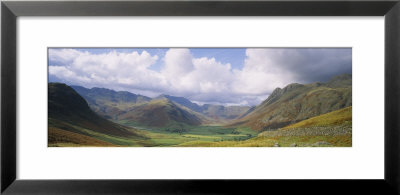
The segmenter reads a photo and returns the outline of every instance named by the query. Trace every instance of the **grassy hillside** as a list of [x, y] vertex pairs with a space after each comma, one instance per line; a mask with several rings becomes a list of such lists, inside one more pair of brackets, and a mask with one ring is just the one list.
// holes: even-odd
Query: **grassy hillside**
[[[282, 146], [296, 144], [296, 146], [333, 146], [352, 147], [352, 106], [346, 108], [338, 110], [324, 114], [296, 123], [274, 131], [265, 131], [259, 134], [258, 137], [269, 138], [276, 139], [278, 144]], [[318, 138], [318, 142], [313, 143], [309, 141], [315, 141], [315, 138]]]
[[163, 94], [156, 98], [157, 99], [167, 99], [173, 102], [181, 105], [187, 108], [188, 108], [193, 111], [200, 113], [202, 112], [202, 107], [195, 103], [194, 103], [187, 99], [186, 98], [173, 96]]
[[352, 98], [351, 75], [341, 75], [326, 83], [298, 84], [291, 84], [282, 89], [280, 88], [275, 89], [271, 95], [251, 112], [242, 118], [233, 122], [230, 126], [248, 126], [255, 130], [260, 131], [271, 130], [281, 128], [294, 123], [316, 116], [347, 107], [352, 105]]
[[305, 120], [274, 131], [265, 131], [261, 133], [257, 137], [241, 141], [234, 141], [230, 140], [213, 142], [204, 140], [197, 140], [183, 143], [178, 145], [185, 147], [272, 147], [276, 146], [283, 147], [352, 147], [352, 129], [351, 125], [352, 115], [352, 106]]
[[69, 131], [53, 127], [49, 127], [48, 132], [48, 137], [49, 147], [68, 147], [68, 146], [72, 147], [79, 146], [77, 147], [87, 146], [108, 147], [117, 146], [107, 142], [103, 141], [89, 136], [78, 133], [76, 133]]
[[134, 107], [125, 113], [118, 116], [118, 120], [125, 120], [131, 121], [137, 123], [141, 125], [152, 127], [163, 127], [171, 123], [180, 123], [190, 125], [200, 125], [202, 122], [200, 118], [194, 114], [180, 107], [171, 101], [167, 99], [163, 98], [164, 99], [156, 99], [142, 105]]
[[[115, 137], [120, 137], [136, 139], [146, 139], [140, 133], [140, 132], [132, 128], [120, 125], [107, 120], [94, 113], [89, 107], [86, 101], [70, 87], [64, 84], [58, 83], [48, 83], [48, 115], [49, 137], [49, 145], [54, 145], [59, 140], [54, 138], [57, 134], [63, 137], [63, 143], [68, 140], [70, 140], [72, 144], [78, 144], [78, 140], [82, 141], [85, 136], [89, 136], [93, 137], [90, 132], [96, 133], [100, 135]], [[97, 140], [89, 139], [81, 144], [85, 145], [90, 144], [96, 146], [104, 142], [100, 142]], [[58, 130], [68, 131], [68, 134]], [[80, 137], [75, 134], [80, 134]]]
[[[86, 95], [86, 100], [73, 89], [65, 84], [57, 83], [49, 83], [48, 118], [48, 147], [71, 147], [80, 146], [103, 147], [121, 146], [138, 147], [152, 147], [156, 146], [165, 147], [347, 147], [352, 146], [352, 122], [351, 75], [340, 75], [326, 83], [298, 84], [291, 84], [282, 89], [278, 88], [263, 102], [256, 107], [252, 107], [205, 105], [197, 107], [187, 99], [170, 96], [159, 97], [151, 100], [126, 92], [116, 92], [111, 90], [99, 88], [90, 89], [75, 87]], [[224, 122], [234, 120], [233, 124], [224, 126]], [[193, 111], [193, 106], [202, 112]], [[109, 120], [96, 113], [104, 114]], [[177, 100], [186, 106], [179, 104]]]
[[286, 137], [282, 136], [272, 137], [259, 137], [253, 138], [243, 141], [221, 141], [217, 142], [201, 141], [195, 141], [183, 143], [177, 146], [184, 147], [277, 147], [275, 146], [284, 147], [348, 147], [352, 145], [352, 135], [339, 135], [337, 136], [304, 136]]
[[299, 128], [312, 127], [316, 127], [333, 126], [345, 124], [351, 126], [352, 124], [352, 106], [346, 108], [338, 110], [328, 113], [317, 116], [291, 125], [289, 125], [283, 128], [284, 129]]

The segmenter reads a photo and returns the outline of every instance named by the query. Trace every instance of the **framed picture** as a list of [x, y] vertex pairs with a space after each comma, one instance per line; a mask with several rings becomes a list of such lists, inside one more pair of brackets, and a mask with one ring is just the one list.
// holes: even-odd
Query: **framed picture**
[[136, 147], [352, 147], [352, 48], [346, 48], [57, 48], [49, 47], [48, 52], [48, 147], [111, 147], [115, 146]]
[[2, 92], [1, 105], [1, 192], [7, 194], [93, 194], [153, 194], [168, 193], [207, 194], [239, 194], [271, 192], [289, 194], [302, 192], [332, 194], [374, 192], [384, 194], [399, 194], [398, 129], [398, 85], [400, 5], [397, 0], [381, 1], [301, 1], [25, 1], [3, 1], [1, 5], [1, 79]]

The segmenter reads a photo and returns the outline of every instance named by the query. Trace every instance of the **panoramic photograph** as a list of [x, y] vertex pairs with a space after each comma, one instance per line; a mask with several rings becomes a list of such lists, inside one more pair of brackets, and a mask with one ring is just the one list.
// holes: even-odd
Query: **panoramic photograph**
[[49, 47], [48, 51], [48, 147], [352, 147], [352, 48], [346, 48], [57, 48]]

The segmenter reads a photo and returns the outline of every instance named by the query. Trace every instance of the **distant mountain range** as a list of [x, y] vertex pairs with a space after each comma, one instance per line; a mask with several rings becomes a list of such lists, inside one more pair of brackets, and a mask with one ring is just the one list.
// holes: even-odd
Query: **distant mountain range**
[[[260, 136], [267, 137], [282, 135], [296, 134], [325, 135], [324, 132], [347, 136], [344, 145], [351, 145], [352, 93], [352, 75], [344, 74], [335, 77], [325, 83], [298, 84], [294, 83], [282, 88], [277, 88], [260, 105], [253, 107], [246, 106], [198, 105], [183, 97], [164, 95], [154, 98], [134, 94], [129, 92], [117, 91], [101, 88], [88, 89], [80, 86], [70, 86], [60, 83], [48, 83], [48, 146], [121, 146], [125, 145], [134, 146], [155, 146], [158, 142], [151, 139], [168, 140], [163, 135], [146, 132], [148, 130], [183, 133], [192, 130], [200, 131], [206, 134], [210, 132], [210, 127], [218, 126], [219, 128], [214, 133], [225, 136], [225, 130], [234, 135], [243, 131], [247, 133], [256, 133]], [[191, 135], [182, 135], [182, 139], [188, 140], [199, 139]], [[251, 145], [258, 145], [257, 139]], [[202, 142], [193, 142], [192, 144], [202, 144]], [[135, 128], [125, 126], [125, 124]]]
[[[179, 97], [167, 95], [164, 94], [152, 99], [152, 98], [123, 91], [118, 91], [102, 88], [95, 88], [89, 89], [79, 86], [71, 86], [78, 93], [85, 99], [86, 99], [89, 105], [95, 112], [108, 119], [117, 120], [125, 120], [129, 119], [139, 123], [155, 126], [164, 125], [170, 121], [192, 125], [198, 125], [204, 123], [208, 123], [221, 122], [239, 117], [247, 112], [252, 107], [246, 106], [228, 106], [205, 104], [201, 106], [183, 97]], [[155, 112], [156, 109], [157, 113], [162, 121], [155, 122], [151, 122], [150, 118], [142, 116], [138, 113], [145, 115]], [[182, 117], [191, 120], [182, 120], [177, 114]], [[169, 100], [167, 101], [159, 101], [161, 100]], [[160, 113], [163, 113], [162, 118]]]
[[120, 114], [124, 113], [124, 110], [129, 109], [135, 106], [149, 102], [151, 98], [145, 96], [139, 95], [124, 91], [120, 91], [118, 92], [113, 90], [102, 88], [93, 88], [89, 89], [79, 86], [70, 86], [87, 101], [89, 105], [95, 112], [108, 119], [114, 119]]
[[118, 121], [123, 120], [131, 121], [141, 125], [159, 127], [169, 124], [183, 123], [188, 125], [215, 124], [224, 124], [232, 127], [243, 126], [250, 127], [254, 130], [261, 131], [280, 128], [312, 117], [347, 107], [352, 105], [352, 76], [349, 74], [344, 74], [333, 78], [326, 83], [322, 83], [318, 82], [309, 84], [302, 84], [294, 83], [282, 88], [276, 88], [266, 100], [256, 107], [242, 106], [228, 106], [205, 104], [200, 106], [183, 97], [179, 97], [167, 95], [161, 95], [155, 98], [152, 98], [123, 91], [117, 91], [101, 88], [95, 88], [89, 89], [79, 86], [72, 86], [72, 88], [86, 100], [91, 109], [100, 115], [106, 118]]

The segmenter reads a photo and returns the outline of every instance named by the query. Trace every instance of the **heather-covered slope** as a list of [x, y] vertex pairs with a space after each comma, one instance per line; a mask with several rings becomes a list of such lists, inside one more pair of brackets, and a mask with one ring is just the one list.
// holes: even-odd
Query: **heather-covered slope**
[[[131, 128], [120, 125], [107, 120], [101, 117], [92, 111], [85, 100], [69, 86], [59, 83], [48, 83], [48, 114], [49, 136], [49, 145], [58, 140], [54, 137], [58, 137], [61, 139], [59, 135], [64, 135], [63, 141], [70, 141], [74, 144], [79, 144], [77, 140], [88, 140], [81, 144], [89, 145], [95, 145], [103, 142], [92, 136], [94, 134], [99, 135], [97, 137], [101, 137], [100, 135], [104, 135], [118, 137], [142, 138], [136, 130]], [[89, 135], [93, 139], [87, 139], [84, 137]]]

